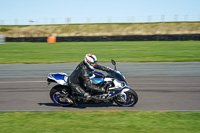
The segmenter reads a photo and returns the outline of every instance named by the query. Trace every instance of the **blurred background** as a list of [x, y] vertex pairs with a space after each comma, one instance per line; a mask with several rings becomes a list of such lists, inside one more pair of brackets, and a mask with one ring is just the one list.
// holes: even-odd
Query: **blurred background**
[[177, 14], [171, 15], [157, 15], [139, 16], [127, 16], [126, 14], [123, 16], [111, 16], [97, 17], [99, 16], [91, 17], [64, 17], [60, 18], [48, 16], [43, 18], [33, 18], [25, 19], [21, 18], [21, 19], [18, 18], [0, 19], [0, 25], [41, 25], [67, 24], [84, 24], [103, 23], [142, 23], [161, 22], [185, 22], [196, 21], [200, 21], [200, 15], [181, 15]]
[[194, 16], [182, 16], [176, 15], [170, 19], [166, 19], [171, 16], [168, 16], [163, 15], [159, 17], [152, 16], [142, 17], [134, 17], [119, 19], [113, 17], [103, 18], [74, 18], [65, 18], [61, 19], [55, 18], [47, 18], [43, 20], [37, 19], [38, 20], [31, 19], [26, 21], [18, 19], [13, 20], [9, 25], [5, 20], [1, 20], [0, 29], [0, 36], [13, 37], [39, 37], [56, 36], [60, 37], [67, 36], [104, 36], [127, 35], [140, 35], [173, 34], [200, 34], [200, 17], [196, 16], [196, 20]]
[[132, 0], [117, 1], [111, 0], [108, 1], [104, 0], [95, 2], [91, 0], [82, 1], [78, 0], [73, 1], [65, 0], [60, 0], [56, 1], [50, 0], [45, 0], [41, 1], [37, 0], [28, 2], [24, 0], [12, 1], [8, 0], [6, 1], [1, 1], [0, 16], [0, 36], [11, 37], [41, 37], [56, 36], [60, 37], [75, 36], [105, 36], [128, 35], [149, 35], [192, 34], [200, 34], [200, 8], [199, 10], [200, 1], [196, 0], [184, 1], [178, 0], [174, 1], [172, 0], [164, 1], [154, 0], [148, 1], [144, 0], [140, 1]]

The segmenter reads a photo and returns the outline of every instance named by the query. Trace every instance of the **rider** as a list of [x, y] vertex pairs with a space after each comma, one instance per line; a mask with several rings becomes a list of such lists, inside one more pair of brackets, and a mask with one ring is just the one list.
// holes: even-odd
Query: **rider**
[[86, 101], [91, 99], [91, 95], [88, 93], [86, 93], [82, 86], [83, 86], [89, 89], [99, 92], [105, 92], [105, 89], [103, 87], [99, 87], [91, 83], [89, 76], [89, 73], [95, 69], [97, 69], [108, 72], [110, 71], [110, 68], [102, 66], [98, 64], [97, 63], [97, 57], [93, 54], [86, 54], [84, 61], [81, 62], [72, 73], [68, 79], [69, 79], [68, 82], [71, 88], [79, 95], [83, 96]]

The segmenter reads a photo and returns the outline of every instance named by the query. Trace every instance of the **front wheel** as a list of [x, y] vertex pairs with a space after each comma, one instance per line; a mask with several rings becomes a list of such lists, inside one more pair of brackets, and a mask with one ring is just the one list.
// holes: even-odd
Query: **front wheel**
[[138, 99], [138, 97], [137, 93], [133, 90], [129, 90], [129, 91], [124, 92], [124, 94], [119, 95], [113, 98], [116, 104], [118, 104], [118, 105], [126, 107], [133, 106], [137, 103]]
[[65, 107], [70, 106], [73, 104], [72, 100], [68, 97], [70, 93], [70, 89], [64, 86], [58, 85], [57, 85], [53, 87], [50, 92], [50, 97], [52, 101], [58, 105], [63, 106]]

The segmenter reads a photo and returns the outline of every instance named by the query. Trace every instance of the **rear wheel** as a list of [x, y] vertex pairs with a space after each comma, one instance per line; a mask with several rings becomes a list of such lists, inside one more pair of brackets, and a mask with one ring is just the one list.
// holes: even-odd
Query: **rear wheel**
[[73, 105], [73, 101], [68, 97], [70, 94], [70, 92], [71, 90], [65, 86], [57, 85], [53, 87], [50, 92], [50, 97], [52, 101], [58, 105], [66, 107], [69, 106]]
[[138, 97], [137, 93], [133, 90], [130, 90], [126, 92], [123, 93], [125, 94], [119, 95], [115, 97], [114, 98], [115, 103], [121, 106], [127, 107], [132, 106], [133, 106], [137, 103], [138, 99]]

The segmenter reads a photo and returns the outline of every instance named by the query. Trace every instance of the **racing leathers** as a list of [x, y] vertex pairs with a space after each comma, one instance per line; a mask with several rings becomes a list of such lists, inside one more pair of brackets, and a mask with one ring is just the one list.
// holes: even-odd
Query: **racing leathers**
[[[99, 92], [105, 92], [104, 88], [99, 88], [99, 87], [95, 85], [90, 81], [89, 74], [92, 70], [88, 68], [86, 63], [84, 61], [80, 63], [72, 73], [69, 77], [68, 80], [68, 82], [70, 86], [77, 94], [83, 96], [84, 98], [87, 94], [88, 95], [83, 88], [84, 87], [88, 89], [89, 89]], [[98, 69], [104, 71], [109, 72], [110, 69], [106, 67], [96, 64], [94, 67], [96, 69]]]

